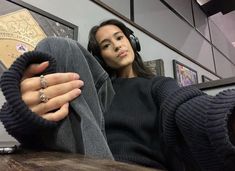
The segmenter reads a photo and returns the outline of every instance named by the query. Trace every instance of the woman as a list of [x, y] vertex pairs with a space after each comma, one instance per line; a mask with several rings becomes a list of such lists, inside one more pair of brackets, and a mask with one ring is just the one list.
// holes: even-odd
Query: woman
[[[116, 20], [108, 20], [91, 29], [89, 40], [88, 49], [101, 63], [103, 69], [90, 54], [75, 41], [56, 38], [51, 38], [41, 41], [35, 51], [27, 53], [21, 56], [2, 77], [1, 86], [7, 101], [2, 108], [0, 115], [1, 119], [9, 133], [15, 137], [24, 145], [28, 147], [59, 150], [82, 153], [86, 155], [108, 158], [155, 168], [164, 168], [170, 170], [227, 170], [232, 169], [235, 153], [234, 143], [232, 142], [235, 132], [234, 116], [235, 90], [224, 91], [213, 98], [192, 87], [179, 88], [174, 79], [162, 77], [155, 77], [143, 67], [142, 61], [138, 53], [138, 40], [133, 41], [133, 33], [122, 23]], [[36, 76], [42, 73], [46, 76]], [[112, 78], [112, 83], [107, 74]]]

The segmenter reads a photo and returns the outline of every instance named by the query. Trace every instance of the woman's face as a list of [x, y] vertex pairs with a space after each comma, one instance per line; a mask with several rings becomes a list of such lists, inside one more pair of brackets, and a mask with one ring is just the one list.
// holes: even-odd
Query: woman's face
[[134, 60], [134, 52], [132, 47], [128, 39], [124, 34], [120, 28], [114, 25], [106, 25], [99, 28], [96, 34], [96, 39], [98, 42], [100, 47], [101, 53], [101, 55], [107, 65], [114, 69], [120, 70], [121, 69], [127, 68], [127, 67], [132, 69], [132, 64]]

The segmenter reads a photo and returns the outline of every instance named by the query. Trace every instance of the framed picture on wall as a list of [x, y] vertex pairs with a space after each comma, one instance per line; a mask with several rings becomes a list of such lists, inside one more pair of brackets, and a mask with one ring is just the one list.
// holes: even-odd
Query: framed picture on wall
[[176, 60], [173, 60], [173, 67], [174, 77], [177, 81], [179, 85], [179, 86], [184, 87], [182, 86], [187, 86], [195, 84], [199, 83], [198, 82], [198, 78], [197, 71], [183, 64]]
[[163, 76], [165, 75], [164, 70], [164, 61], [161, 59], [155, 59], [157, 60], [144, 61], [144, 65], [150, 69], [155, 75], [159, 76]]
[[77, 40], [78, 30], [77, 26], [62, 19], [48, 13], [40, 9], [30, 5], [20, 0], [4, 0], [0, 2], [0, 60], [2, 61], [2, 65], [7, 68], [11, 65], [14, 60], [23, 53], [29, 51], [33, 50], [38, 42], [46, 37], [51, 36], [64, 37], [73, 39]]
[[202, 77], [202, 82], [208, 82], [213, 80], [208, 77], [204, 75], [200, 76]]

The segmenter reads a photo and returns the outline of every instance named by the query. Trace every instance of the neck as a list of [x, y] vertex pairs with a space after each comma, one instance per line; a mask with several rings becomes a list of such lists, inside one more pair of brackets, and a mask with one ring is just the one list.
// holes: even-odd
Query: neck
[[132, 64], [131, 66], [119, 69], [117, 73], [117, 76], [123, 78], [130, 78], [137, 77], [137, 76], [132, 67]]

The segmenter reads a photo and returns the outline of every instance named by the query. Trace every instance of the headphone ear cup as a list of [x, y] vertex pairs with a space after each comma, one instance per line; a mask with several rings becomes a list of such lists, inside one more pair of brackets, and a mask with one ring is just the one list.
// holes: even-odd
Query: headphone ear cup
[[129, 35], [131, 36], [129, 36], [132, 47], [138, 52], [141, 50], [140, 44], [138, 38], [136, 37], [132, 34]]
[[141, 47], [139, 41], [140, 40], [136, 37], [135, 36], [135, 40], [136, 48], [137, 52], [140, 52], [141, 51]]

